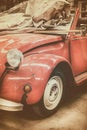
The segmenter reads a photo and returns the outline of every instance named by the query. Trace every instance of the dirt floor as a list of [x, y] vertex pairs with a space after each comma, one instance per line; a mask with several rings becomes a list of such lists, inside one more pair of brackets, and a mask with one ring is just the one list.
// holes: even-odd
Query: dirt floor
[[75, 91], [72, 98], [70, 99], [68, 99], [67, 103], [64, 103], [62, 107], [59, 109], [57, 113], [50, 117], [45, 119], [41, 119], [36, 117], [32, 112], [32, 110], [28, 110], [21, 112], [12, 112], [0, 111], [0, 119], [1, 117], [0, 124], [0, 130], [87, 130], [87, 88], [86, 86], [82, 88], [82, 87]]

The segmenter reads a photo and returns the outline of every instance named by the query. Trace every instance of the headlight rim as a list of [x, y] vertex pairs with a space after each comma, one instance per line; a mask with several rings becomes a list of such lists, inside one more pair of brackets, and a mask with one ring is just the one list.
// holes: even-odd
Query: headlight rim
[[[17, 48], [13, 48], [13, 49], [8, 50], [7, 55], [7, 62], [9, 65], [10, 66], [14, 68], [18, 68], [23, 60], [23, 53], [19, 50]], [[12, 55], [11, 56], [11, 54], [12, 54]]]

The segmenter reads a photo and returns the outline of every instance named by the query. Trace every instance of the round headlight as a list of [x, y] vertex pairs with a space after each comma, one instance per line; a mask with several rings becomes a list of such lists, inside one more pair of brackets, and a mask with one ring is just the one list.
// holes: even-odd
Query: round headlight
[[23, 56], [22, 52], [16, 49], [12, 49], [8, 51], [7, 56], [7, 61], [10, 66], [14, 67], [18, 67], [20, 64], [22, 60]]

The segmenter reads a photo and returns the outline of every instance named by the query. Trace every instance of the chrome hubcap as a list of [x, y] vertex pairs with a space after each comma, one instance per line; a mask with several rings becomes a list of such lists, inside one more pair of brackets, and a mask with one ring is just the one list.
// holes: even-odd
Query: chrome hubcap
[[51, 78], [48, 82], [45, 89], [43, 98], [45, 107], [46, 109], [51, 110], [55, 109], [60, 102], [61, 98], [62, 98], [63, 88], [63, 84], [62, 80], [59, 76], [55, 76]]
[[54, 102], [57, 97], [58, 93], [58, 89], [56, 85], [54, 85], [51, 90], [50, 93], [49, 97], [49, 101], [51, 101], [52, 102], [53, 100]]

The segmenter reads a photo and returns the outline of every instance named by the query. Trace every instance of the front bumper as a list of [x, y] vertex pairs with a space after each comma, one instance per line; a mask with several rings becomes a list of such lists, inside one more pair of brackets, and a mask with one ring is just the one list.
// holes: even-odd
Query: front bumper
[[11, 101], [1, 98], [0, 99], [0, 108], [1, 110], [12, 111], [22, 111], [23, 109], [23, 104], [19, 103], [18, 103]]

